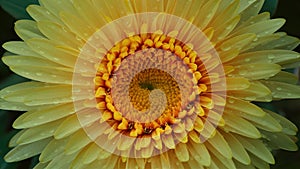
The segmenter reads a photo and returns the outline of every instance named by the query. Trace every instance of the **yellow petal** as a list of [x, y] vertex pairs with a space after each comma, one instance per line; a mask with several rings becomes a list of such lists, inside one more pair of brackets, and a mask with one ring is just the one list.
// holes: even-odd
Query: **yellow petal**
[[228, 75], [230, 76], [237, 77], [242, 76], [240, 77], [244, 77], [250, 80], [253, 80], [266, 79], [275, 75], [281, 71], [281, 66], [277, 64], [261, 63], [250, 63], [252, 64], [247, 64], [235, 66], [235, 70]]
[[271, 91], [264, 85], [260, 82], [256, 81], [252, 81], [250, 87], [248, 88], [243, 90], [235, 91], [228, 91], [228, 95], [242, 99], [250, 101], [266, 101], [264, 102], [270, 101], [272, 100]]
[[27, 130], [18, 138], [17, 143], [22, 145], [34, 142], [47, 138], [52, 137], [55, 131], [58, 126], [62, 121], [63, 120], [58, 120], [53, 122], [52, 122], [42, 125], [30, 128]]
[[40, 161], [44, 163], [48, 162], [55, 158], [57, 156], [63, 153], [66, 145], [69, 139], [70, 138], [65, 138], [63, 139], [52, 139], [49, 143], [44, 149], [41, 154], [39, 158]]
[[269, 81], [273, 81], [282, 82], [290, 84], [297, 84], [298, 80], [298, 78], [295, 74], [284, 71], [282, 71], [280, 72], [274, 76], [268, 79]]
[[226, 89], [229, 90], [242, 90], [247, 88], [250, 87], [250, 83], [248, 79], [243, 77], [226, 77]]
[[248, 25], [253, 25], [251, 24], [257, 23], [263, 21], [269, 20], [270, 18], [270, 13], [268, 12], [265, 12], [261, 13], [255, 16], [253, 16], [247, 20], [243, 22], [242, 21], [238, 27], [237, 25], [237, 29], [241, 28], [239, 27], [244, 27]]
[[220, 3], [220, 0], [209, 0], [211, 1], [206, 1], [206, 2], [199, 10], [198, 16], [197, 16], [193, 22], [193, 24], [194, 24], [200, 28], [200, 29], [204, 29], [208, 24], [211, 20], [215, 14], [217, 10]]
[[8, 153], [6, 154], [4, 158], [6, 162], [14, 162], [23, 160], [34, 156], [40, 154], [45, 147], [52, 139], [53, 138], [50, 138], [42, 140], [32, 143], [18, 146], [13, 149]]
[[99, 152], [101, 151], [99, 145], [98, 145], [94, 143], [93, 143], [89, 145], [86, 150], [83, 156], [83, 163], [85, 164], [89, 164], [96, 160], [98, 157]]
[[36, 23], [40, 31], [49, 39], [59, 43], [60, 44], [66, 45], [76, 49], [78, 49], [84, 45], [83, 41], [77, 37], [76, 36], [76, 35], [69, 30], [69, 29], [62, 25], [54, 22], [46, 21], [40, 21]]
[[57, 0], [55, 1], [39, 0], [39, 2], [41, 5], [42, 6], [49, 10], [51, 13], [57, 16], [59, 16], [60, 12], [65, 11], [71, 13], [76, 13], [76, 12], [73, 6], [72, 1]]
[[21, 135], [22, 137], [22, 134], [28, 129], [24, 129], [22, 130], [17, 133], [10, 139], [9, 144], [8, 146], [11, 147], [16, 147], [18, 145], [17, 140], [18, 140]]
[[13, 66], [15, 67], [10, 67], [11, 70], [17, 74], [18, 74], [29, 79], [30, 79], [43, 82], [54, 83], [67, 84], [71, 84], [72, 82], [72, 72], [68, 72], [64, 70], [66, 69], [48, 67], [44, 67], [34, 66], [29, 67], [17, 66]]
[[23, 111], [26, 111], [31, 110], [37, 108], [34, 106], [28, 106], [23, 103], [13, 102], [7, 101], [3, 99], [0, 98], [0, 109], [7, 110]]
[[61, 139], [66, 137], [69, 136], [77, 131], [82, 127], [79, 121], [78, 122], [78, 118], [76, 114], [69, 116], [63, 123], [62, 121], [62, 123], [57, 129], [54, 134], [54, 137], [57, 139]]
[[241, 34], [250, 33], [254, 33], [258, 36], [256, 37], [260, 37], [272, 34], [284, 25], [285, 21], [284, 19], [271, 19], [273, 20], [268, 20], [256, 23], [255, 24], [243, 27], [239, 27], [241, 28], [235, 30], [232, 34], [232, 36], [243, 35]]
[[58, 23], [62, 23], [60, 19], [56, 16], [52, 14], [49, 10], [44, 7], [37, 5], [29, 5], [26, 9], [26, 10], [32, 18], [36, 21], [50, 21]]
[[[16, 55], [14, 56], [6, 56], [2, 58], [3, 62], [7, 65], [11, 67], [31, 67], [34, 65], [39, 65], [37, 66], [41, 69], [45, 68], [46, 69], [52, 69], [52, 71], [62, 71], [71, 72], [74, 70], [67, 68], [60, 66], [62, 65], [57, 64], [45, 59], [41, 58], [34, 57], [28, 56], [24, 56]], [[36, 73], [38, 73], [37, 71]]]
[[[32, 106], [36, 105], [53, 104], [72, 102], [71, 93], [71, 86], [67, 85], [49, 85], [44, 84], [43, 86], [30, 88], [28, 89], [24, 88], [22, 91], [22, 89], [17, 92], [11, 92], [4, 94], [0, 93], [0, 97], [8, 101], [23, 102], [28, 105]], [[4, 89], [2, 93], [8, 91]], [[53, 93], [57, 93], [54, 96]], [[26, 87], [25, 85], [22, 86]]]
[[196, 143], [191, 141], [188, 145], [189, 145], [188, 147], [190, 152], [193, 152], [193, 157], [198, 159], [197, 162], [202, 165], [205, 166], [210, 166], [211, 162], [211, 157], [206, 147], [203, 143]]
[[133, 168], [131, 169], [137, 168], [138, 165], [137, 164], [136, 160], [131, 158], [128, 158], [126, 162], [126, 168], [124, 169], [130, 169]]
[[231, 113], [236, 114], [239, 112], [252, 115], [255, 116], [261, 117], [265, 115], [266, 114], [262, 109], [255, 105], [247, 101], [246, 101], [232, 97], [227, 97], [227, 103], [225, 109], [225, 111], [234, 111]]
[[21, 39], [25, 41], [32, 38], [42, 38], [44, 37], [40, 32], [35, 21], [29, 20], [20, 20], [15, 23], [15, 30], [18, 35]]
[[253, 1], [245, 0], [241, 0], [240, 7], [240, 13], [241, 11], [240, 15], [242, 16], [241, 22], [243, 22], [254, 16], [256, 16], [260, 11], [264, 3], [264, 0], [257, 0]]
[[260, 117], [251, 115], [250, 114], [246, 114], [240, 113], [242, 114], [237, 114], [240, 116], [246, 119], [256, 126], [257, 127], [264, 130], [273, 132], [277, 132], [282, 131], [282, 126], [271, 116], [267, 113], [265, 113], [265, 115]]
[[224, 39], [227, 35], [231, 33], [231, 32], [236, 26], [240, 20], [240, 16], [237, 16], [233, 18], [220, 26], [218, 26], [218, 27], [215, 31], [213, 37], [211, 41], [216, 43]]
[[[209, 144], [223, 156], [228, 159], [232, 158], [232, 152], [227, 142], [221, 134], [217, 131], [214, 137], [211, 138], [207, 140]], [[220, 146], [221, 145], [223, 146]]]
[[[27, 41], [26, 40], [27, 45], [33, 50], [37, 53], [49, 60], [58, 64], [66, 66], [73, 68], [75, 65], [78, 56], [74, 56], [64, 49], [64, 45], [62, 45], [52, 40], [44, 39], [31, 39]], [[42, 23], [39, 25], [43, 25]]]
[[282, 127], [282, 132], [289, 135], [296, 135], [296, 134], [298, 130], [297, 126], [290, 121], [284, 117], [278, 114], [265, 109], [264, 111], [265, 111], [275, 119]]
[[[238, 13], [238, 9], [240, 2], [237, 0], [233, 0], [233, 2], [229, 4], [229, 5], [228, 7], [227, 7], [217, 14], [216, 15], [214, 19], [210, 25], [210, 26], [215, 27], [216, 27], [220, 26], [224, 24], [224, 20], [229, 20], [236, 16]], [[224, 6], [228, 5], [228, 4], [221, 4], [224, 3], [225, 2], [221, 2], [221, 3], [220, 7], [218, 8], [222, 8]]]
[[247, 137], [254, 138], [259, 138], [261, 137], [260, 133], [254, 125], [248, 121], [236, 115], [230, 113], [225, 112], [223, 115], [224, 121], [225, 119], [225, 124], [224, 129], [227, 131], [233, 132]]
[[272, 63], [283, 64], [288, 62], [292, 62], [290, 60], [298, 59], [300, 58], [300, 54], [296, 52], [292, 51], [284, 50], [263, 50], [265, 51], [260, 51], [245, 53], [240, 55], [231, 61], [230, 60], [230, 64], [237, 65], [243, 64], [247, 64], [252, 63], [250, 64]]
[[70, 139], [65, 148], [65, 153], [69, 155], [75, 153], [79, 151], [86, 146], [91, 142], [91, 139], [87, 135], [83, 129], [80, 130], [75, 133], [75, 134], [70, 137]]
[[[133, 1], [124, 1], [112, 0], [107, 3], [106, 1], [92, 0], [93, 4], [97, 9], [97, 11], [100, 11], [100, 17], [106, 18], [104, 19], [109, 22], [119, 18], [123, 16], [128, 15], [134, 13], [134, 11], [139, 12], [137, 11], [143, 9], [144, 8], [134, 9]], [[118, 10], [115, 10], [111, 9], [115, 6], [118, 6]], [[143, 7], [145, 7], [144, 5]]]
[[31, 49], [30, 48], [25, 42], [17, 41], [9, 41], [11, 42], [7, 42], [3, 44], [3, 48], [12, 53], [25, 56], [27, 56], [42, 57]]
[[72, 14], [66, 12], [62, 12], [61, 11], [60, 16], [62, 20], [68, 27], [68, 28], [78, 36], [84, 40], [87, 41], [90, 36], [94, 33], [95, 33], [95, 29], [92, 28], [83, 20]]
[[249, 153], [251, 160], [252, 165], [256, 167], [256, 168], [265, 169], [269, 169], [270, 167], [268, 163], [257, 157], [257, 156], [250, 153]]
[[[268, 43], [262, 43], [264, 44], [257, 47], [253, 48], [253, 50], [264, 50], [275, 49], [292, 50], [296, 48], [299, 44], [300, 42], [299, 38], [290, 36], [287, 36], [286, 33], [278, 32], [280, 33], [275, 33], [275, 34], [270, 36], [270, 42], [268, 39]], [[259, 43], [261, 43], [260, 41]]]
[[10, 86], [9, 86], [5, 88], [0, 91], [0, 96], [1, 98], [5, 98], [12, 95], [15, 95], [17, 103], [18, 102], [22, 102], [24, 98], [24, 96], [22, 96], [22, 94], [17, 98], [18, 93], [28, 93], [28, 90], [31, 90], [39, 88], [47, 87], [51, 86], [50, 84], [48, 85], [44, 83], [36, 82], [25, 82], [17, 84]]
[[[193, 1], [193, 5], [191, 5], [188, 11], [190, 12], [186, 13], [185, 19], [191, 22], [192, 24], [196, 18], [197, 20], [197, 15], [194, 14], [196, 14], [200, 11], [198, 10], [201, 9], [203, 5], [204, 5], [206, 1], [204, 0], [196, 0], [198, 1]], [[173, 6], [173, 2], [171, 1], [167, 1], [167, 5], [166, 3], [165, 8], [168, 9], [164, 11], [167, 12], [171, 10], [172, 10]]]
[[71, 164], [72, 162], [75, 158], [77, 154], [75, 153], [76, 154], [69, 155], [61, 154], [55, 157], [48, 165], [46, 169], [50, 169], [63, 168], [68, 168]]
[[[169, 6], [167, 6], [167, 12], [168, 12], [174, 15], [184, 18], [186, 18], [186, 16], [191, 12], [187, 9], [190, 9], [191, 6], [194, 5], [194, 2], [190, 1], [173, 1], [175, 2], [170, 1], [170, 3], [173, 3], [172, 6], [173, 4], [172, 8]], [[181, 8], [184, 6], [186, 8]], [[168, 5], [170, 5], [169, 3]]]
[[298, 149], [297, 145], [295, 143], [290, 137], [285, 134], [281, 133], [268, 132], [262, 131], [262, 133], [267, 140], [267, 143], [272, 145], [279, 149], [281, 149], [289, 151], [297, 151]]
[[246, 51], [249, 52], [261, 51], [262, 50], [275, 49], [274, 46], [269, 46], [270, 43], [273, 43], [273, 41], [277, 41], [279, 39], [283, 36], [286, 36], [283, 33], [279, 32], [280, 33], [276, 33], [269, 35], [261, 37], [257, 37], [253, 42], [246, 46], [242, 52]]
[[[252, 139], [244, 137], [237, 135], [234, 136], [240, 141], [240, 142], [244, 147], [244, 148], [258, 157], [264, 161], [271, 164], [274, 164], [275, 162], [274, 158], [270, 151], [269, 151], [261, 140], [256, 139]], [[251, 159], [252, 161], [252, 156]]]
[[219, 43], [221, 44], [217, 46], [217, 49], [223, 51], [228, 51], [233, 49], [236, 50], [241, 50], [246, 47], [253, 42], [253, 41], [256, 37], [256, 34], [250, 33], [246, 33], [228, 39], [223, 42]]
[[255, 167], [251, 165], [246, 165], [241, 163], [237, 161], [234, 161], [236, 168], [241, 169], [239, 168], [244, 169], [255, 169]]
[[97, 160], [86, 167], [87, 168], [99, 168], [100, 165], [102, 168], [109, 169], [115, 169], [116, 167], [117, 161], [119, 158], [118, 156], [114, 155], [110, 155], [109, 158], [102, 160]]
[[161, 155], [160, 153], [160, 158], [162, 167], [163, 169], [165, 168], [168, 169], [166, 168], [171, 168], [171, 166], [168, 153], [162, 153]]
[[174, 151], [170, 150], [172, 151], [168, 151], [168, 153], [170, 161], [171, 168], [181, 169], [185, 169], [183, 165], [183, 163], [178, 162], [178, 160], [176, 156]]
[[162, 168], [162, 163], [159, 156], [155, 156], [151, 158], [151, 169], [160, 168]]
[[300, 96], [300, 87], [297, 85], [296, 85], [285, 83], [273, 81], [263, 81], [262, 83], [268, 87], [272, 92], [272, 96], [275, 98], [280, 99], [290, 99], [299, 98]]
[[165, 146], [170, 149], [175, 149], [175, 145], [174, 138], [173, 139], [172, 135], [162, 135], [162, 140]]
[[32, 127], [50, 122], [57, 120], [72, 114], [74, 113], [73, 103], [69, 103], [65, 104], [62, 104], [48, 107], [33, 111], [30, 111], [25, 113], [18, 117], [18, 119], [14, 122], [13, 127], [16, 128], [27, 128]]
[[34, 169], [45, 169], [48, 165], [50, 163], [45, 163], [39, 162], [38, 164], [34, 166]]
[[223, 63], [227, 62], [233, 59], [237, 56], [238, 56], [239, 52], [239, 50], [235, 49], [231, 49], [233, 50], [221, 51], [219, 52], [219, 56], [222, 62]]
[[183, 162], [187, 162], [189, 159], [189, 153], [185, 143], [179, 143], [177, 145], [176, 144], [175, 153], [177, 157], [179, 160], [179, 161]]
[[[74, 0], [73, 3], [74, 6], [77, 11], [77, 12], [82, 18], [84, 20], [92, 27], [96, 28], [94, 29], [100, 28], [106, 24], [104, 17], [100, 17], [99, 15], [99, 11], [97, 11], [97, 6], [96, 6], [90, 1], [88, 1]], [[119, 6], [121, 5], [120, 3]]]
[[213, 162], [217, 163], [215, 162], [219, 163], [217, 164], [218, 168], [220, 165], [221, 167], [226, 168], [226, 167], [230, 169], [236, 169], [236, 168], [233, 162], [231, 157], [227, 158], [229, 157], [224, 156], [218, 151], [210, 144], [206, 142], [205, 144], [210, 152], [211, 152], [212, 156], [212, 164]]
[[234, 137], [235, 136], [229, 133], [223, 132], [222, 133], [222, 134], [227, 142], [229, 146], [231, 149], [233, 157], [234, 158], [238, 161], [242, 163], [242, 164], [249, 165], [251, 162], [250, 158], [248, 154], [241, 143], [240, 144], [239, 140]]

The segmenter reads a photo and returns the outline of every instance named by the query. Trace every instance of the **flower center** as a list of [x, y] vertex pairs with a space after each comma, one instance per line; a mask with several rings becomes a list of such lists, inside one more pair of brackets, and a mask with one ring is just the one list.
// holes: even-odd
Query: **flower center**
[[179, 87], [175, 80], [172, 76], [165, 72], [161, 70], [157, 69], [147, 69], [142, 71], [135, 76], [132, 80], [129, 87], [129, 94], [131, 102], [134, 108], [140, 112], [143, 113], [155, 115], [159, 113], [160, 114], [170, 112], [178, 112], [180, 109], [181, 100]]
[[202, 75], [198, 70], [197, 65], [201, 65], [201, 61], [196, 58], [196, 53], [183, 43], [173, 38], [168, 37], [164, 35], [152, 34], [149, 33], [126, 38], [114, 46], [106, 55], [100, 64], [95, 81], [96, 83], [96, 96], [98, 103], [98, 108], [103, 110], [102, 121], [114, 121], [110, 124], [116, 125], [118, 130], [121, 130], [131, 136], [148, 135], [155, 131], [164, 132], [172, 125], [176, 124], [182, 119], [194, 113], [186, 113], [194, 107], [195, 102], [199, 103], [199, 96], [200, 92], [198, 82]]

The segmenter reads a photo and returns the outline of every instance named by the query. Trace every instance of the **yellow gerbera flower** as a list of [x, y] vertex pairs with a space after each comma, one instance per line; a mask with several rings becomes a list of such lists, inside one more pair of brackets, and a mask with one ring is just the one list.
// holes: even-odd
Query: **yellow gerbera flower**
[[264, 0], [109, 0], [40, 0], [40, 5], [31, 5], [26, 9], [35, 21], [27, 20], [17, 21], [15, 27], [17, 33], [23, 42], [6, 42], [3, 47], [15, 55], [3, 57], [3, 61], [16, 73], [33, 81], [27, 82], [8, 87], [0, 91], [0, 109], [27, 111], [14, 122], [13, 127], [22, 130], [11, 139], [9, 146], [14, 148], [5, 157], [6, 162], [15, 162], [40, 154], [38, 163], [34, 168], [104, 168], [151, 169], [160, 168], [221, 168], [267, 168], [275, 162], [271, 151], [275, 149], [297, 150], [295, 135], [298, 128], [282, 116], [257, 106], [251, 102], [267, 102], [280, 99], [300, 98], [300, 87], [295, 85], [298, 80], [294, 75], [281, 70], [297, 65], [300, 60], [300, 55], [292, 51], [300, 41], [281, 32], [275, 33], [284, 23], [284, 19], [270, 19], [269, 13], [259, 13]]

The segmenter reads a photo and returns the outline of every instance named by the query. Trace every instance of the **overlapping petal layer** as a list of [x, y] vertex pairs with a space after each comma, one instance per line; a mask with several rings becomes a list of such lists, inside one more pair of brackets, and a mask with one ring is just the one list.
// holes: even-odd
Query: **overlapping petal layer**
[[[0, 108], [5, 109], [27, 111], [14, 122], [13, 126], [18, 129], [23, 129], [11, 139], [10, 146], [15, 148], [4, 157], [9, 162], [19, 161], [40, 154], [40, 162], [35, 168], [133, 168], [229, 168], [267, 168], [275, 162], [270, 150], [283, 149], [292, 151], [297, 150], [294, 137], [298, 128], [285, 118], [268, 110], [263, 109], [252, 103], [253, 101], [264, 102], [280, 99], [300, 98], [300, 87], [296, 85], [297, 78], [282, 70], [300, 65], [300, 54], [290, 51], [299, 44], [299, 40], [282, 33], [275, 33], [284, 23], [284, 19], [270, 19], [268, 13], [258, 14], [264, 0], [196, 0], [192, 1], [176, 0], [139, 1], [63, 0], [52, 1], [40, 0], [40, 6], [36, 5], [29, 6], [27, 10], [35, 21], [23, 20], [17, 22], [15, 29], [23, 42], [7, 42], [2, 46], [8, 51], [16, 55], [3, 57], [3, 61], [16, 73], [34, 81], [14, 85], [0, 91]], [[196, 100], [194, 104], [185, 104], [186, 111], [177, 111], [174, 116], [164, 116], [161, 121], [168, 122], [164, 127], [162, 123], [153, 123], [149, 126], [139, 123], [130, 123], [117, 112], [112, 100], [108, 95], [112, 86], [109, 80], [123, 63], [125, 73], [133, 67], [144, 66], [137, 64], [127, 67], [123, 58], [149, 46], [171, 52], [189, 69], [190, 79], [196, 86], [190, 94], [189, 101]], [[114, 30], [127, 31], [126, 27], [114, 27], [109, 34], [97, 37], [104, 42], [102, 48], [95, 44], [90, 44], [90, 38], [101, 28], [113, 21], [128, 15], [147, 12], [158, 12], [162, 14], [155, 20], [147, 21], [155, 24], [157, 33], [147, 31], [147, 25], [126, 25], [137, 30], [133, 32], [114, 32]], [[176, 26], [167, 24], [169, 19], [164, 14], [174, 15], [181, 18], [201, 30], [210, 43], [206, 44], [185, 44], [171, 37], [184, 37], [189, 40], [202, 37], [194, 37], [194, 32], [189, 32], [189, 26], [179, 32]], [[86, 45], [105, 57], [104, 62], [94, 63], [95, 59], [93, 51], [85, 51], [85, 58], [80, 57]], [[108, 152], [96, 142], [101, 141], [108, 146], [115, 144], [114, 148], [120, 150], [121, 154], [115, 154]], [[119, 141], [127, 130], [133, 131], [128, 134], [134, 138], [151, 136], [150, 139], [139, 139]], [[133, 158], [123, 153], [131, 147], [143, 158]], [[79, 63], [93, 65], [77, 72], [75, 65]], [[120, 33], [128, 36], [129, 42], [116, 41]], [[207, 73], [213, 72], [221, 66], [225, 74]], [[209, 52], [213, 48], [220, 58], [215, 59]], [[215, 84], [219, 84], [222, 78], [226, 78], [226, 83], [212, 87]], [[83, 77], [80, 81], [73, 81], [76, 75]], [[172, 117], [183, 120], [178, 125]], [[137, 101], [141, 98], [148, 98], [137, 93]], [[95, 108], [93, 100], [97, 96], [97, 106]], [[137, 79], [142, 79], [149, 76], [141, 75]], [[153, 64], [164, 63], [158, 59]], [[193, 118], [181, 118], [194, 114]], [[191, 51], [201, 51], [196, 53], [199, 59]], [[87, 87], [93, 85], [96, 91]], [[108, 55], [116, 52], [118, 56]], [[169, 76], [161, 73], [162, 78]], [[104, 125], [106, 120], [111, 125]], [[91, 77], [95, 81], [88, 81]], [[148, 90], [152, 86], [147, 84]], [[154, 78], [151, 83], [158, 80]], [[165, 146], [168, 151], [163, 151]], [[165, 95], [169, 96], [168, 90]]]

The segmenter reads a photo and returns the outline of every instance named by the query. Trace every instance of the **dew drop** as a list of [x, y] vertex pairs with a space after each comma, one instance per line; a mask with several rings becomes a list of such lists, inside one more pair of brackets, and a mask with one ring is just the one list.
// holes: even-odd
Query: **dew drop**
[[81, 38], [77, 36], [74, 38], [79, 41], [81, 41]]
[[62, 27], [63, 31], [67, 33], [68, 32], [66, 28], [64, 27]]
[[231, 98], [230, 99], [229, 97], [228, 102], [232, 104], [235, 103], [235, 100]]
[[248, 0], [248, 4], [251, 4], [257, 0]]
[[245, 70], [240, 70], [239, 73], [239, 75], [243, 76], [247, 74], [247, 71]]
[[233, 25], [229, 25], [231, 26], [228, 26], [224, 29], [228, 30], [231, 30], [233, 27]]
[[38, 119], [44, 119], [46, 117], [42, 116], [38, 116]]
[[200, 156], [196, 155], [195, 157], [194, 155], [194, 159], [201, 159]]
[[277, 57], [275, 55], [269, 54], [268, 57], [268, 59], [275, 59]]
[[281, 91], [283, 89], [281, 87], [277, 87], [276, 90]]
[[37, 76], [42, 76], [44, 74], [37, 72], [39, 73], [36, 73]]
[[230, 46], [223, 46], [221, 47], [223, 51], [226, 51], [231, 50], [232, 47]]
[[250, 58], [246, 58], [245, 61], [246, 62], [250, 62], [252, 60]]
[[58, 61], [61, 59], [54, 57], [53, 60]]

